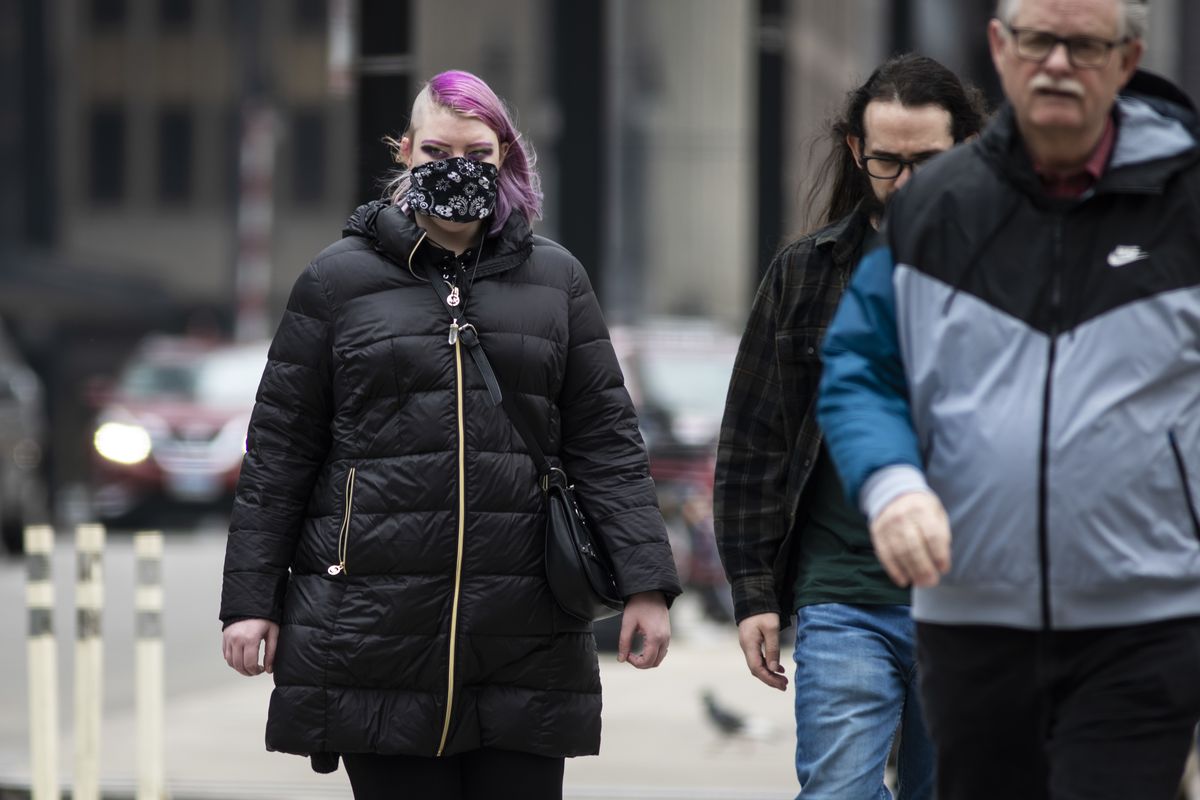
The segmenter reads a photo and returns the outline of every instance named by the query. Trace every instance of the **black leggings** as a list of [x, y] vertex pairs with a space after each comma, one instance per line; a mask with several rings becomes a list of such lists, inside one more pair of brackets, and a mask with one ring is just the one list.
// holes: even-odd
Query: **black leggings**
[[561, 800], [565, 760], [506, 750], [481, 749], [441, 758], [400, 755], [344, 754], [343, 759], [356, 800], [509, 800]]

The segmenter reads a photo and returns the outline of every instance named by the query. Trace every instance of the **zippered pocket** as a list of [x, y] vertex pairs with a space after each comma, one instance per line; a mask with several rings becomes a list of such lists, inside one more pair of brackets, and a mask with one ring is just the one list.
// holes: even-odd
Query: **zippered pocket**
[[1198, 540], [1200, 540], [1200, 512], [1198, 512], [1196, 502], [1192, 494], [1188, 478], [1187, 465], [1175, 434], [1174, 430], [1168, 430], [1168, 440], [1175, 459], [1176, 465], [1180, 476], [1184, 497], [1193, 526], [1193, 531]]
[[352, 506], [352, 501], [356, 472], [356, 467], [351, 467], [347, 475], [344, 493], [344, 510], [338, 540], [338, 563], [329, 566], [327, 570], [329, 575], [347, 574], [347, 562]]

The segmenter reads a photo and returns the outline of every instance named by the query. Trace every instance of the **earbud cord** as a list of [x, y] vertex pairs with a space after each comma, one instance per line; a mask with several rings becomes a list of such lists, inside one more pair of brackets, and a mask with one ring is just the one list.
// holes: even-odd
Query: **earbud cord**
[[475, 261], [470, 273], [463, 299], [463, 311], [465, 316], [466, 305], [469, 301], [471, 295], [471, 291], [480, 260], [484, 244], [488, 231], [488, 222], [485, 218], [482, 225], [482, 234], [478, 246]]

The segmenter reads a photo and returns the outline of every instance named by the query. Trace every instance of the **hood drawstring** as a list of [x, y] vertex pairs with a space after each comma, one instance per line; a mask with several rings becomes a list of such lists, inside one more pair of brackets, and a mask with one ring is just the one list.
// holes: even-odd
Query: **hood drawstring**
[[407, 268], [412, 275], [419, 280], [426, 281], [414, 272], [412, 261], [419, 247], [428, 235], [428, 231], [422, 230], [422, 234], [410, 252], [407, 261]]

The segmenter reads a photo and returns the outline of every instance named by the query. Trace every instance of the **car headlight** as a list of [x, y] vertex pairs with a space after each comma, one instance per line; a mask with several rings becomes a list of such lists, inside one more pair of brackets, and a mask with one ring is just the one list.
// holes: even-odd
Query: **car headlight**
[[133, 465], [144, 461], [151, 453], [151, 439], [146, 429], [138, 425], [115, 422], [106, 422], [99, 426], [94, 435], [94, 446], [98, 454], [106, 459], [120, 464]]

